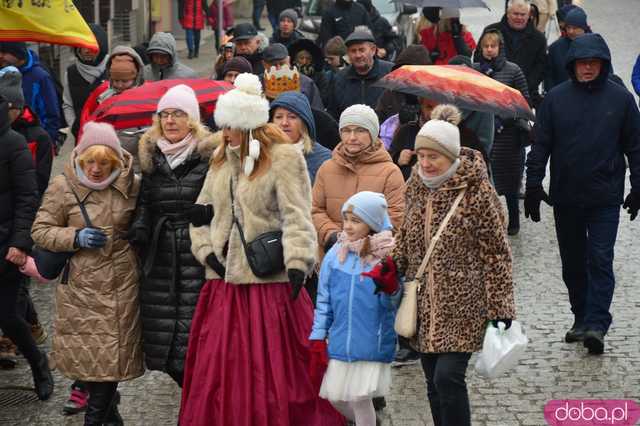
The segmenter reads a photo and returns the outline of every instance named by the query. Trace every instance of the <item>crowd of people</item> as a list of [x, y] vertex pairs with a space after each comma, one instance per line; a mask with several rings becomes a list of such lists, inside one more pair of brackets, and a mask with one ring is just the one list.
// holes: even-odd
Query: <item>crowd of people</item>
[[[476, 42], [455, 9], [424, 8], [417, 43], [401, 49], [370, 0], [338, 0], [325, 11], [317, 41], [309, 40], [299, 31], [300, 3], [266, 1], [273, 36], [267, 40], [258, 22], [265, 3], [254, 1], [254, 23], [233, 24], [231, 5], [224, 2], [226, 35], [209, 78], [228, 83], [211, 116], [204, 116], [193, 88], [178, 82], [158, 100], [152, 124], [133, 138], [94, 118], [96, 109], [106, 100], [152, 81], [197, 79], [195, 72], [179, 60], [174, 35], [159, 31], [145, 46], [109, 48], [104, 28], [90, 24], [100, 50], [75, 49], [76, 61], [63, 73], [63, 91], [26, 43], [0, 42], [0, 272], [3, 284], [0, 288], [0, 367], [13, 368], [18, 351], [29, 363], [38, 397], [47, 401], [55, 389], [51, 368], [73, 381], [64, 414], [84, 413], [84, 425], [121, 425], [119, 384], [154, 370], [165, 372], [182, 390], [178, 424], [374, 425], [391, 389], [392, 367], [421, 362], [433, 421], [438, 426], [470, 426], [472, 413], [465, 379], [470, 355], [481, 350], [486, 324], [510, 326], [516, 315], [510, 239], [520, 233], [520, 199], [524, 197], [524, 216], [539, 223], [542, 201], [552, 207], [564, 279], [574, 320], [567, 328], [565, 343], [581, 342], [593, 356], [604, 353], [615, 283], [612, 260], [622, 206], [634, 221], [640, 209], [640, 113], [634, 97], [614, 73], [608, 43], [588, 24], [586, 11], [574, 4], [509, 0], [502, 20], [486, 27]], [[469, 67], [518, 91], [535, 113], [535, 121], [462, 108], [375, 85], [387, 74], [405, 65], [442, 65]], [[46, 282], [44, 271], [56, 256], [68, 256], [56, 285], [51, 353], [38, 348], [48, 337], [29, 294], [30, 279]], [[182, 0], [180, 19], [187, 32], [188, 58], [199, 57], [200, 32], [207, 17], [213, 26], [218, 13], [204, 1]], [[393, 325], [408, 281], [418, 281], [415, 333], [398, 336]], [[77, 141], [61, 175], [50, 177], [52, 161], [64, 126]], [[548, 46], [544, 31], [554, 13], [562, 28], [561, 36]], [[640, 56], [631, 83], [640, 95]], [[630, 171], [631, 191], [625, 194], [626, 168]], [[549, 193], [542, 187], [550, 162]]]

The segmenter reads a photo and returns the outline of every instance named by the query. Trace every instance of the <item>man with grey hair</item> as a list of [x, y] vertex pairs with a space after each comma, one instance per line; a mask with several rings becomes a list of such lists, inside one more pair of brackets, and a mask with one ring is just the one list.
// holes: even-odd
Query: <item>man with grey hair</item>
[[[538, 87], [543, 80], [547, 56], [547, 45], [545, 35], [538, 30], [530, 20], [531, 1], [527, 0], [509, 0], [506, 13], [500, 21], [486, 27], [484, 31], [488, 29], [498, 29], [503, 35], [506, 56], [507, 60], [516, 63], [522, 70], [527, 80], [530, 95], [535, 105], [540, 98]], [[476, 51], [476, 60], [479, 53]]]

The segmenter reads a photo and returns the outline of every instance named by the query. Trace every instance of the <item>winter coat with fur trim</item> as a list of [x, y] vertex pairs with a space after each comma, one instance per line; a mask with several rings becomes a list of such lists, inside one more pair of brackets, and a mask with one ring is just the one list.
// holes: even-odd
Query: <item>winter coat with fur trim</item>
[[[117, 179], [107, 188], [97, 191], [88, 188], [81, 184], [75, 174], [74, 157], [67, 163], [64, 172], [68, 179], [61, 175], [54, 177], [46, 192], [32, 228], [32, 236], [35, 244], [48, 250], [59, 252], [76, 251], [70, 262], [68, 285], [56, 285], [56, 314], [51, 359], [60, 372], [68, 378], [95, 382], [129, 380], [143, 375], [142, 339], [139, 315], [138, 284], [138, 272], [136, 255], [130, 243], [124, 238], [134, 214], [140, 187], [140, 179], [133, 174], [131, 154], [125, 152], [125, 167]], [[74, 248], [75, 233], [86, 225], [71, 187], [83, 202], [93, 225], [102, 229], [108, 236], [107, 245], [98, 249]]]
[[396, 246], [393, 255], [401, 275], [408, 281], [414, 278], [426, 252], [429, 242], [434, 236], [460, 190], [466, 187], [466, 192], [455, 212], [434, 248], [418, 294], [418, 317], [417, 332], [410, 344], [417, 350], [424, 353], [473, 352], [480, 350], [487, 321], [493, 319], [514, 319], [515, 313], [512, 280], [512, 256], [506, 233], [504, 213], [496, 193], [489, 181], [485, 164], [479, 152], [466, 148], [461, 148], [461, 164], [455, 175], [436, 190], [429, 189], [415, 171], [407, 183], [405, 220], [396, 237]]
[[388, 204], [389, 214], [395, 230], [402, 224], [405, 204], [404, 198], [405, 186], [403, 176], [400, 170], [393, 162], [390, 156], [379, 141], [359, 156], [355, 162], [349, 160], [344, 153], [344, 144], [340, 144], [333, 150], [332, 159], [325, 162], [318, 171], [313, 189], [313, 205], [312, 212], [314, 224], [321, 246], [327, 241], [329, 235], [342, 229], [342, 220], [341, 209], [344, 202], [351, 196], [361, 191], [372, 191], [384, 194]]
[[145, 360], [148, 369], [168, 371], [182, 375], [187, 348], [189, 331], [201, 288], [205, 280], [205, 270], [191, 253], [191, 240], [189, 234], [189, 219], [185, 214], [195, 202], [202, 188], [209, 166], [210, 157], [221, 138], [211, 135], [197, 143], [196, 149], [184, 163], [172, 170], [165, 157], [157, 146], [157, 140], [145, 134], [139, 142], [138, 153], [142, 175], [142, 189], [138, 204], [137, 213], [132, 228], [139, 229], [146, 235], [149, 242], [142, 250], [143, 274], [140, 287], [140, 299]]
[[243, 173], [240, 158], [229, 147], [225, 147], [225, 161], [218, 166], [212, 161], [197, 204], [212, 204], [215, 214], [210, 226], [190, 227], [193, 254], [205, 267], [207, 279], [221, 278], [206, 264], [206, 257], [213, 252], [226, 269], [225, 282], [237, 284], [288, 282], [286, 270], [267, 278], [259, 278], [254, 276], [249, 266], [237, 227], [233, 223], [231, 207], [230, 182], [233, 181], [234, 205], [236, 217], [243, 228], [246, 240], [251, 241], [265, 232], [282, 230], [285, 269], [297, 269], [309, 274], [315, 264], [317, 243], [316, 236], [311, 219], [311, 188], [306, 164], [303, 155], [298, 148], [291, 144], [275, 144], [270, 147], [271, 165], [267, 171], [251, 180]]

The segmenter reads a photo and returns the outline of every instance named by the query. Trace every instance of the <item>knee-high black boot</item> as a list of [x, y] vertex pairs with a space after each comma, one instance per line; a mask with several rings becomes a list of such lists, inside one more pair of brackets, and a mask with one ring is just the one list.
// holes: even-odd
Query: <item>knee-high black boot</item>
[[119, 425], [123, 424], [122, 420], [117, 412], [117, 405], [119, 397], [117, 393], [118, 382], [86, 382], [89, 393], [89, 397], [84, 424], [86, 426]]

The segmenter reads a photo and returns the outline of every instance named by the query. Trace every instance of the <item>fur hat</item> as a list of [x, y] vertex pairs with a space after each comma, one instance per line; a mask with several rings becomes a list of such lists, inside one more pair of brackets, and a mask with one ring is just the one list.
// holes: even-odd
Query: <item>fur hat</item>
[[447, 104], [437, 106], [431, 113], [431, 120], [424, 124], [416, 136], [415, 147], [416, 151], [420, 149], [431, 149], [444, 155], [453, 161], [459, 158], [461, 145], [460, 140], [460, 134], [458, 126], [461, 120], [461, 114], [457, 107]]
[[181, 110], [187, 113], [189, 117], [196, 121], [200, 121], [200, 111], [198, 101], [195, 93], [192, 88], [184, 84], [180, 84], [170, 88], [161, 98], [158, 103], [157, 110], [158, 113], [169, 108], [173, 108]]
[[8, 66], [0, 70], [0, 95], [6, 99], [10, 103], [10, 107], [19, 109], [24, 108], [25, 100], [22, 88], [22, 76], [19, 70], [13, 66]]
[[121, 144], [114, 128], [111, 124], [92, 121], [89, 121], [83, 126], [82, 135], [78, 144], [74, 149], [74, 152], [79, 155], [85, 151], [90, 147], [96, 145], [101, 145], [106, 146], [114, 150], [120, 159], [124, 158]]
[[375, 111], [368, 106], [363, 104], [355, 104], [345, 109], [340, 117], [339, 124], [339, 129], [351, 125], [359, 126], [368, 130], [371, 136], [372, 141], [374, 142], [378, 139], [380, 130], [379, 121]]
[[366, 191], [361, 191], [350, 197], [342, 206], [341, 213], [343, 215], [348, 212], [354, 214], [368, 225], [370, 229], [377, 233], [383, 231], [393, 229], [388, 212], [388, 205], [385, 196], [381, 193]]
[[269, 115], [269, 102], [263, 97], [262, 90], [262, 86], [259, 79], [256, 75], [248, 73], [243, 73], [238, 75], [234, 83], [235, 88], [219, 97], [215, 110], [214, 117], [216, 125], [221, 128], [225, 127], [233, 129], [246, 130], [252, 130], [268, 123]]

